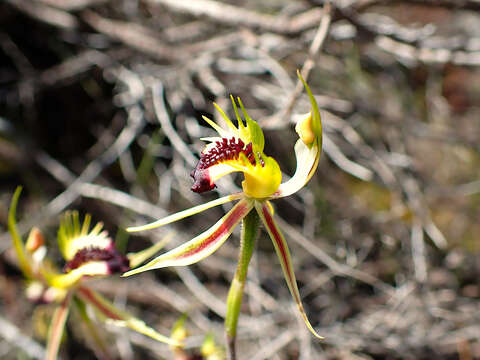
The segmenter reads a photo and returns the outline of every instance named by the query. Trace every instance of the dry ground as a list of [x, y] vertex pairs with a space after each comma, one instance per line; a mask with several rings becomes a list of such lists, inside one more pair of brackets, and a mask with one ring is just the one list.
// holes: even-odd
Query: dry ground
[[[19, 215], [23, 234], [36, 224], [48, 235], [55, 255], [55, 230], [64, 209], [77, 209], [104, 223], [122, 250], [140, 249], [172, 229], [177, 232], [172, 246], [193, 236], [220, 217], [225, 209], [214, 209], [161, 230], [128, 237], [122, 229], [218, 196], [192, 194], [189, 174], [203, 145], [199, 138], [212, 134], [200, 115], [215, 116], [212, 100], [229, 110], [228, 95], [240, 96], [251, 114], [264, 128], [267, 141], [266, 153], [275, 156], [286, 174], [294, 173], [294, 115], [308, 111], [308, 99], [297, 91], [296, 69], [302, 69], [320, 104], [324, 128], [324, 153], [316, 176], [303, 191], [275, 205], [293, 254], [299, 285], [311, 322], [326, 339], [321, 343], [312, 338], [298, 319], [272, 247], [266, 234], [262, 232], [250, 271], [239, 331], [239, 359], [480, 359], [480, 17], [479, 0], [336, 1], [328, 7], [319, 0], [304, 1], [118, 0], [7, 0], [0, 3], [0, 216], [3, 234], [0, 240], [0, 358], [42, 358], [46, 322], [52, 311], [48, 305], [34, 306], [25, 299], [21, 274], [16, 267], [5, 225], [10, 197], [18, 183], [24, 186]], [[196, 350], [208, 331], [222, 344], [226, 294], [237, 256], [238, 236], [237, 232], [217, 253], [196, 266], [152, 272], [128, 279], [115, 278], [96, 283], [97, 288], [166, 334], [182, 312], [188, 312], [189, 347]], [[135, 334], [109, 329], [112, 347], [121, 359], [171, 358], [168, 347]], [[61, 354], [63, 359], [92, 359], [73, 317]], [[217, 194], [226, 194], [239, 186], [239, 179], [220, 181]]]

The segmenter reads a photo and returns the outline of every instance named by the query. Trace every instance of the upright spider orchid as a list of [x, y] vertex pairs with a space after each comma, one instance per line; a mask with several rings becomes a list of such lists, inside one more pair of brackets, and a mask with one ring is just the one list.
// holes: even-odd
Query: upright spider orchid
[[270, 201], [290, 195], [302, 188], [309, 180], [317, 169], [322, 143], [322, 131], [320, 115], [316, 102], [307, 84], [298, 72], [299, 77], [308, 93], [311, 104], [311, 111], [303, 117], [296, 127], [299, 138], [295, 145], [297, 168], [294, 176], [281, 184], [282, 173], [275, 159], [264, 154], [264, 136], [260, 127], [247, 113], [239, 98], [238, 102], [246, 124], [242, 120], [236, 103], [232, 96], [232, 102], [238, 123], [237, 128], [223, 110], [214, 104], [226, 123], [227, 129], [222, 128], [210, 119], [203, 117], [218, 133], [219, 137], [205, 138], [209, 143], [203, 151], [198, 164], [191, 174], [194, 180], [193, 191], [201, 193], [214, 188], [216, 179], [233, 172], [243, 172], [244, 178], [242, 185], [243, 191], [176, 213], [146, 225], [128, 228], [130, 232], [152, 229], [176, 221], [230, 201], [238, 200], [231, 210], [209, 229], [186, 243], [157, 257], [145, 265], [123, 274], [127, 276], [149, 270], [171, 266], [181, 266], [196, 263], [216, 251], [227, 239], [239, 222], [243, 220], [239, 261], [227, 300], [226, 331], [228, 342], [234, 342], [239, 311], [248, 264], [251, 257], [260, 217], [272, 240], [277, 254], [290, 292], [308, 329], [316, 336], [321, 338], [312, 327], [305, 313], [297, 285], [289, 250], [286, 241], [274, 219], [273, 208]]
[[15, 217], [17, 205], [21, 190], [20, 186], [14, 193], [9, 212], [8, 225], [20, 268], [27, 281], [26, 293], [30, 300], [39, 303], [58, 303], [49, 328], [46, 359], [51, 360], [56, 359], [65, 325], [71, 305], [78, 311], [98, 358], [105, 359], [111, 358], [108, 349], [96, 328], [90, 314], [87, 310], [87, 305], [92, 308], [98, 319], [129, 328], [162, 342], [177, 346], [182, 345], [177, 341], [162, 335], [146, 325], [143, 321], [116, 307], [106, 299], [87, 285], [90, 279], [124, 272], [136, 266], [155, 254], [165, 243], [160, 242], [145, 250], [125, 256], [117, 251], [112, 240], [99, 222], [90, 230], [91, 217], [87, 214], [82, 225], [77, 212], [68, 212], [63, 216], [58, 232], [58, 243], [59, 249], [66, 263], [62, 271], [57, 270], [54, 264], [45, 256], [47, 251], [42, 234], [36, 227], [32, 229], [26, 243], [20, 237], [17, 230]]

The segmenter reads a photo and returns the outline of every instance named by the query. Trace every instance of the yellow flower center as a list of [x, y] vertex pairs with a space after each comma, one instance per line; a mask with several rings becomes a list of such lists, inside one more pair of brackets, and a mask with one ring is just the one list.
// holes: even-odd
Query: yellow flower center
[[277, 191], [281, 181], [281, 173], [279, 165], [273, 158], [264, 156], [264, 166], [258, 165], [251, 168], [244, 172], [245, 179], [242, 183], [243, 190], [246, 196], [257, 199], [263, 199], [272, 195]]

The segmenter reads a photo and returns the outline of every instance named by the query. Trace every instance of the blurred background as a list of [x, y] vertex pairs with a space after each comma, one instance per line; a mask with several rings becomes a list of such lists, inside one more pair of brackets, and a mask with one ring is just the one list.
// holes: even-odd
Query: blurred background
[[[270, 239], [262, 230], [250, 269], [239, 327], [239, 359], [480, 359], [480, 2], [476, 0], [340, 0], [326, 5], [320, 0], [213, 1], [209, 0], [6, 0], [0, 3], [0, 351], [0, 359], [41, 359], [52, 306], [28, 303], [6, 226], [8, 206], [16, 185], [25, 186], [18, 209], [19, 228], [24, 236], [34, 224], [42, 229], [49, 245], [49, 254], [63, 267], [56, 245], [56, 232], [61, 213], [69, 208], [92, 214], [94, 221], [102, 221], [121, 251], [135, 251], [161, 239], [171, 229], [176, 233], [168, 247], [180, 244], [212, 225], [229, 207], [217, 208], [161, 229], [130, 236], [124, 229], [238, 190], [241, 178], [221, 179], [215, 192], [199, 195], [190, 191], [192, 170], [204, 143], [199, 138], [213, 134], [200, 115], [216, 118], [213, 100], [232, 115], [228, 95], [240, 96], [250, 115], [262, 125], [266, 139], [266, 154], [276, 157], [286, 177], [294, 172], [295, 116], [310, 111], [307, 97], [298, 91], [296, 69], [302, 70], [320, 106], [324, 130], [324, 147], [319, 169], [306, 188], [295, 195], [275, 202], [280, 224], [290, 245], [301, 294], [312, 324], [326, 339], [320, 343], [308, 333], [294, 308]], [[92, 283], [103, 294], [140, 317], [166, 335], [183, 312], [187, 312], [188, 348], [196, 351], [209, 331], [222, 345], [226, 295], [235, 268], [238, 246], [238, 230], [217, 253], [196, 265], [145, 273], [128, 279], [115, 277]], [[114, 352], [122, 359], [172, 359], [168, 346], [108, 325], [105, 331]], [[72, 315], [60, 354], [63, 359], [94, 359]]]

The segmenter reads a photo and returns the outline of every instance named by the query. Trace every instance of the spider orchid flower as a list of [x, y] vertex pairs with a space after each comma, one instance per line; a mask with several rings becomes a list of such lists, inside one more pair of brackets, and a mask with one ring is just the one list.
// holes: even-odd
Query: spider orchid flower
[[[214, 104], [228, 126], [224, 129], [208, 118], [202, 117], [218, 133], [218, 137], [202, 139], [209, 142], [202, 152], [199, 162], [191, 174], [194, 181], [192, 191], [200, 193], [213, 189], [218, 178], [233, 172], [242, 172], [244, 176], [242, 187], [243, 191], [208, 202], [166, 217], [146, 225], [128, 228], [130, 232], [153, 229], [179, 220], [225, 203], [238, 200], [231, 210], [210, 228], [198, 236], [174, 249], [159, 256], [145, 265], [127, 272], [124, 277], [149, 270], [172, 266], [182, 266], [196, 263], [216, 251], [227, 239], [239, 222], [247, 219], [253, 208], [262, 221], [274, 245], [290, 292], [308, 329], [316, 336], [321, 338], [312, 327], [305, 313], [297, 285], [289, 250], [283, 234], [274, 219], [273, 208], [270, 201], [290, 195], [301, 189], [309, 180], [317, 168], [322, 145], [322, 128], [318, 107], [309, 87], [298, 72], [298, 74], [309, 96], [311, 104], [311, 111], [303, 117], [296, 127], [299, 138], [295, 145], [297, 167], [294, 176], [282, 184], [282, 173], [276, 160], [264, 153], [264, 136], [260, 127], [247, 113], [240, 99], [238, 103], [246, 123], [242, 120], [235, 100], [231, 97], [234, 111], [238, 122], [238, 127], [233, 123], [221, 108]], [[239, 276], [244, 279], [247, 269], [242, 269]], [[230, 298], [227, 304], [227, 318], [230, 304]], [[231, 327], [236, 328], [236, 319]], [[239, 306], [240, 302], [231, 300]], [[235, 278], [231, 289], [235, 286]], [[238, 285], [242, 290], [244, 285]]]
[[42, 233], [36, 228], [32, 229], [25, 244], [17, 231], [15, 216], [21, 189], [19, 186], [13, 196], [9, 210], [8, 225], [19, 266], [27, 281], [26, 294], [29, 299], [37, 303], [58, 303], [49, 329], [46, 359], [56, 359], [68, 314], [73, 304], [88, 330], [98, 358], [106, 359], [111, 357], [87, 310], [87, 305], [93, 309], [98, 319], [126, 327], [165, 343], [180, 346], [179, 342], [162, 335], [146, 325], [143, 321], [116, 307], [101, 295], [88, 287], [88, 280], [124, 272], [153, 256], [166, 242], [160, 242], [141, 252], [124, 255], [117, 251], [112, 240], [106, 231], [102, 229], [103, 225], [99, 222], [90, 230], [91, 217], [87, 214], [82, 225], [77, 211], [67, 212], [62, 218], [58, 232], [58, 246], [66, 264], [61, 272], [46, 256], [47, 250]]

